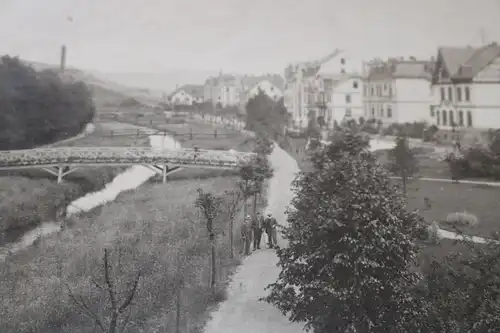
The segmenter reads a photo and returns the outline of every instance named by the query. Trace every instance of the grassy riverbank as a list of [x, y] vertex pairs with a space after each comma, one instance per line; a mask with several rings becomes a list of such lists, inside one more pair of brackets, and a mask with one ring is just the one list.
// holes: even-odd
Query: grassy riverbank
[[[9, 257], [2, 266], [0, 296], [4, 301], [1, 311], [0, 332], [85, 332], [94, 328], [94, 321], [82, 315], [67, 293], [66, 283], [77, 296], [82, 296], [91, 310], [106, 316], [106, 309], [103, 301], [108, 295], [94, 286], [90, 276], [95, 276], [96, 281], [101, 282], [103, 247], [112, 248], [113, 265], [121, 264], [121, 268], [113, 266], [113, 277], [119, 286], [124, 286], [140, 268], [142, 272], [129, 325], [129, 331], [174, 331], [176, 302], [175, 291], [180, 274], [184, 277], [181, 293], [181, 326], [188, 332], [200, 332], [210, 311], [216, 303], [224, 298], [223, 286], [240, 260], [237, 249], [235, 258], [229, 258], [228, 220], [222, 217], [216, 221], [220, 292], [213, 298], [209, 289], [210, 266], [209, 262], [210, 246], [205, 225], [194, 206], [198, 188], [218, 194], [236, 186], [236, 177], [221, 177], [202, 180], [172, 181], [168, 184], [148, 184], [135, 191], [124, 194], [114, 202], [105, 206], [91, 217], [72, 218], [64, 232], [44, 238], [33, 247]], [[235, 223], [235, 248], [239, 249], [241, 217]]]

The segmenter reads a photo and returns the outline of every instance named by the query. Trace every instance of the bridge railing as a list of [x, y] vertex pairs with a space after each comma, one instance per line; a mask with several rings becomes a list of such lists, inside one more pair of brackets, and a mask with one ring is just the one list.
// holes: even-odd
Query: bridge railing
[[236, 168], [249, 162], [256, 155], [253, 153], [231, 152], [214, 150], [182, 149], [170, 150], [162, 149], [131, 147], [73, 147], [69, 148], [42, 148], [26, 150], [4, 151], [0, 151], [0, 168], [27, 166], [78, 164], [161, 164], [212, 166], [227, 167]]

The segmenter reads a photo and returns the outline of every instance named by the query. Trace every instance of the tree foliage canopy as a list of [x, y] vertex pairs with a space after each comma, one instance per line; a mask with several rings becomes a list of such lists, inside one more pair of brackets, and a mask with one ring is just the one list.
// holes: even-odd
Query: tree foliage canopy
[[258, 94], [257, 94], [249, 100], [246, 106], [246, 123], [250, 131], [263, 132], [272, 137], [273, 139], [277, 136], [282, 134], [284, 128], [288, 122], [289, 117], [282, 98], [276, 102], [263, 91], [259, 90]]
[[288, 213], [289, 228], [285, 228], [284, 236], [289, 242], [288, 247], [278, 251], [281, 272], [277, 281], [270, 286], [270, 295], [265, 299], [276, 306], [294, 321], [302, 321], [318, 332], [342, 332], [354, 328], [358, 333], [373, 332], [405, 332], [420, 314], [421, 308], [411, 291], [420, 279], [414, 269], [419, 248], [414, 240], [422, 222], [416, 213], [406, 211], [400, 189], [391, 184], [388, 172], [376, 162], [375, 158], [366, 148], [366, 140], [352, 132], [346, 132], [343, 138], [312, 155], [313, 170], [302, 173], [293, 184], [295, 195]]
[[49, 70], [38, 72], [18, 59], [7, 56], [3, 56], [0, 60], [0, 150], [31, 148], [38, 145], [46, 144], [78, 134], [83, 130], [86, 124], [92, 121], [95, 109], [91, 94], [86, 85], [80, 82], [63, 82], [57, 73]]

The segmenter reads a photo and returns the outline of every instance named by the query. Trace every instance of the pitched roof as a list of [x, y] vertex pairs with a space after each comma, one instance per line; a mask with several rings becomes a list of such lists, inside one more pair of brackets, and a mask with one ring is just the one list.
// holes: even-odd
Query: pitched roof
[[366, 79], [371, 80], [378, 80], [402, 78], [427, 79], [431, 79], [435, 64], [432, 60], [405, 60], [391, 59], [371, 68], [370, 69]]
[[500, 47], [496, 42], [479, 48], [467, 47], [463, 48], [453, 47], [442, 47], [438, 49], [438, 56], [443, 61], [443, 65], [448, 72], [451, 79], [471, 79], [492, 62], [496, 58], [500, 56]]
[[202, 85], [198, 85], [188, 84], [180, 87], [170, 94], [170, 97], [174, 95], [181, 90], [193, 97], [196, 98], [203, 98], [204, 94], [204, 88]]
[[273, 85], [279, 89], [282, 90], [284, 89], [284, 81], [282, 77], [280, 75], [274, 74], [274, 75], [252, 76], [244, 76], [240, 78], [241, 85], [244, 91], [248, 91], [261, 82], [266, 81], [270, 82]]

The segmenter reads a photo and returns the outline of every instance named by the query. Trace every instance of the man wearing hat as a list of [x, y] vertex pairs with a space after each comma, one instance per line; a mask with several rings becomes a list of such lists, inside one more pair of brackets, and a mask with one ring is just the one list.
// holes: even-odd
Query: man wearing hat
[[244, 221], [241, 229], [242, 243], [242, 250], [241, 252], [245, 255], [249, 255], [250, 253], [250, 247], [252, 240], [251, 218], [250, 216], [251, 215], [247, 215]]
[[269, 212], [266, 217], [264, 225], [265, 225], [266, 234], [268, 235], [268, 248], [272, 248], [277, 246], [277, 220], [273, 217], [271, 213]]
[[253, 250], [260, 249], [261, 238], [263, 229], [264, 219], [260, 212], [257, 212], [253, 219], [252, 220], [253, 240]]

